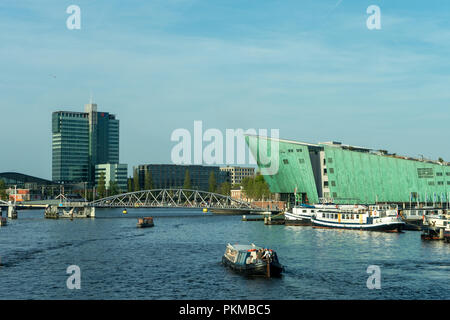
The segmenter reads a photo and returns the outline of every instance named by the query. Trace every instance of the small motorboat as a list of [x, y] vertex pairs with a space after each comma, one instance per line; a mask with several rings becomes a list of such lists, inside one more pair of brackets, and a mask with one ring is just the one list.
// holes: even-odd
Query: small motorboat
[[137, 227], [142, 228], [148, 227], [152, 227], [154, 226], [153, 217], [144, 217], [142, 218], [138, 218], [138, 220]]
[[222, 258], [222, 263], [233, 270], [250, 276], [257, 275], [269, 277], [280, 276], [284, 268], [279, 262], [276, 252], [270, 249], [259, 247], [252, 243], [251, 245], [234, 244], [236, 245], [227, 244], [226, 250], [224, 255]]

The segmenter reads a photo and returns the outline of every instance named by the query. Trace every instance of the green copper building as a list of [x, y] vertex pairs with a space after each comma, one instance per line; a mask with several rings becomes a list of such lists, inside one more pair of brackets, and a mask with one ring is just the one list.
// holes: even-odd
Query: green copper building
[[90, 103], [85, 105], [85, 112], [56, 111], [52, 115], [52, 177], [53, 181], [66, 183], [87, 182], [92, 185], [95, 180], [95, 166], [99, 164], [112, 163], [112, 164], [119, 163], [119, 120], [113, 115], [106, 112], [97, 112], [97, 105]]
[[439, 203], [448, 201], [450, 190], [450, 163], [404, 157], [389, 153], [384, 150], [375, 150], [359, 147], [344, 145], [338, 142], [330, 142], [314, 144], [301, 142], [248, 135], [246, 141], [259, 167], [263, 167], [259, 160], [258, 152], [260, 143], [263, 138], [269, 149], [274, 142], [278, 143], [278, 153], [279, 169], [274, 175], [265, 175], [264, 177], [270, 188], [271, 192], [279, 194], [281, 199], [292, 203], [294, 199], [294, 190], [301, 196], [304, 202], [317, 203], [323, 199], [341, 204], [372, 204], [376, 202], [405, 203], [413, 202], [430, 203]]

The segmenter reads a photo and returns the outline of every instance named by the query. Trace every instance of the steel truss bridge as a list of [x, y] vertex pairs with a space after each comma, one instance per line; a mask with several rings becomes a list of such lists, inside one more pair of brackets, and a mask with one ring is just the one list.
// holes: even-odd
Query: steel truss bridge
[[264, 211], [264, 210], [249, 203], [235, 199], [228, 196], [210, 192], [186, 189], [156, 189], [150, 190], [131, 192], [112, 196], [100, 199], [86, 204], [87, 206], [99, 208], [112, 208], [116, 207], [125, 208], [156, 208], [167, 207], [172, 208], [176, 207], [191, 208], [202, 208], [250, 211]]

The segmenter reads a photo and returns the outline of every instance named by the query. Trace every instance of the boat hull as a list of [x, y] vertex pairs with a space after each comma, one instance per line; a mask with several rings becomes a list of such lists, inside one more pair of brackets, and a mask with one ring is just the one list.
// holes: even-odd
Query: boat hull
[[139, 228], [143, 228], [152, 227], [155, 225], [153, 223], [149, 224], [141, 224], [137, 223], [137, 227]]
[[[242, 265], [233, 263], [224, 256], [222, 258], [222, 263], [227, 267], [239, 273], [249, 276], [268, 276], [267, 262], [260, 263], [248, 265]], [[270, 277], [276, 277], [281, 275], [283, 268], [279, 263], [271, 261], [269, 267], [270, 273]]]
[[310, 226], [311, 224], [311, 217], [309, 216], [302, 216], [300, 215], [287, 212], [284, 213], [285, 217], [285, 225], [298, 226]]
[[368, 224], [355, 224], [353, 225], [340, 223], [326, 222], [319, 221], [314, 219], [311, 221], [313, 227], [320, 228], [331, 228], [340, 229], [355, 230], [372, 231], [395, 232], [399, 232], [403, 230], [405, 224], [403, 222], [393, 223]]

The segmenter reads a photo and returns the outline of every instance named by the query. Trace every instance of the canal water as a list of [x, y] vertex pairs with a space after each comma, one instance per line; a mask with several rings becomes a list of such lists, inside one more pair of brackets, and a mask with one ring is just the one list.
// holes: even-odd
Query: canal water
[[[326, 229], [275, 225], [266, 227], [262, 222], [242, 222], [240, 216], [230, 216], [205, 214], [198, 210], [178, 209], [130, 209], [125, 216], [120, 209], [97, 209], [97, 218], [74, 220], [45, 220], [42, 211], [19, 211], [19, 218], [0, 228], [0, 299], [450, 299], [450, 245], [439, 241], [422, 241], [419, 232], [409, 231], [400, 234]], [[228, 243], [251, 243], [275, 249], [286, 270], [282, 278], [246, 278], [221, 266], [221, 258]], [[67, 289], [67, 266], [78, 265], [81, 271], [81, 289]], [[379, 266], [381, 273], [381, 289], [367, 289], [368, 276], [367, 268], [372, 265]], [[141, 216], [154, 216], [155, 228], [136, 229], [137, 218]]]

